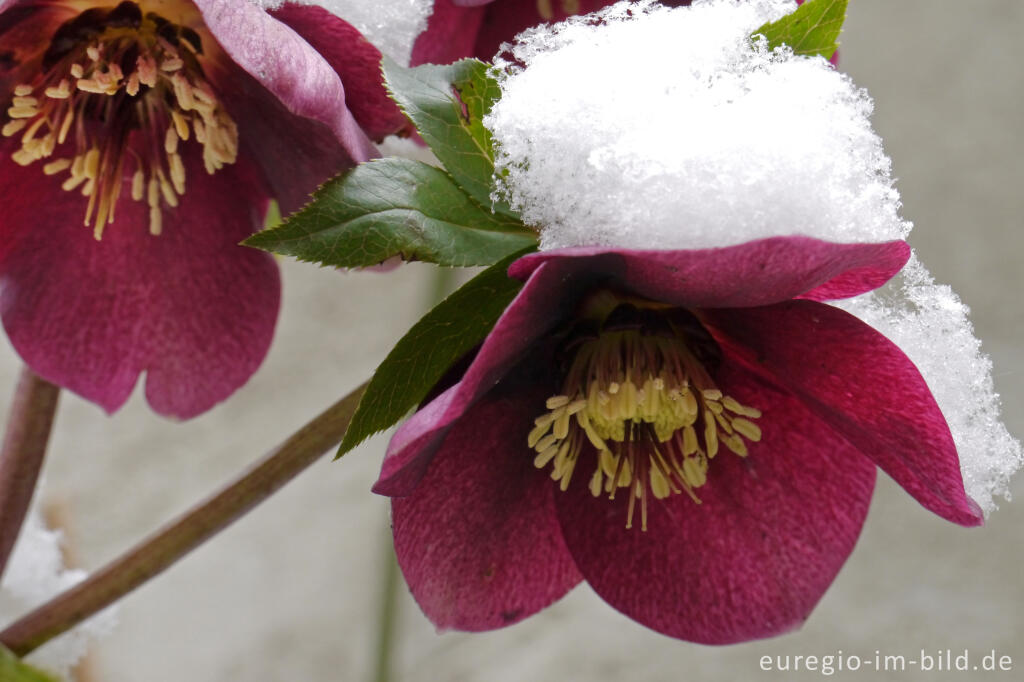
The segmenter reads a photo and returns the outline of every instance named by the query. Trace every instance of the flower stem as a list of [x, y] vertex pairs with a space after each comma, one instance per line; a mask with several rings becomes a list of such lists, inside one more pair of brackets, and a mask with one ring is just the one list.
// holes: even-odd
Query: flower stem
[[[389, 525], [384, 542], [384, 551], [381, 560], [384, 565], [379, 594], [377, 638], [375, 644], [375, 666], [371, 678], [372, 682], [391, 682], [391, 661], [394, 644], [398, 605], [397, 592], [402, 582]], [[456, 268], [438, 267], [432, 272], [432, 282], [426, 303], [427, 310], [431, 309], [447, 297], [454, 287], [457, 272]]]
[[365, 384], [347, 395], [297, 431], [283, 443], [266, 455], [235, 481], [158, 531], [74, 587], [50, 600], [0, 632], [0, 642], [17, 655], [23, 656], [108, 606], [158, 574], [266, 499], [319, 458], [341, 440], [365, 388]]
[[390, 682], [391, 674], [391, 661], [396, 623], [397, 601], [397, 591], [400, 581], [398, 566], [390, 534], [390, 528], [384, 544], [385, 550], [382, 557], [384, 564], [380, 588], [380, 600], [378, 612], [378, 623], [375, 670], [372, 678], [373, 682]]
[[21, 372], [8, 418], [5, 436], [0, 453], [0, 577], [2, 575], [27, 513], [42, 465], [58, 403], [60, 388], [35, 375], [27, 366]]

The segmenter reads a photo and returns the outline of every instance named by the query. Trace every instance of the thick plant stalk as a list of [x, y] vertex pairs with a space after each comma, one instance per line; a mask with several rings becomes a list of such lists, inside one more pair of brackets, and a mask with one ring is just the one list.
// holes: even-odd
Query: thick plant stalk
[[93, 615], [157, 575], [269, 497], [341, 441], [365, 388], [365, 383], [330, 407], [257, 462], [238, 479], [91, 575], [88, 579], [39, 607], [0, 632], [0, 642], [17, 655], [23, 656]]
[[42, 379], [25, 366], [21, 372], [8, 418], [5, 435], [0, 455], [0, 578], [2, 576], [28, 510], [42, 465], [59, 399], [60, 388]]

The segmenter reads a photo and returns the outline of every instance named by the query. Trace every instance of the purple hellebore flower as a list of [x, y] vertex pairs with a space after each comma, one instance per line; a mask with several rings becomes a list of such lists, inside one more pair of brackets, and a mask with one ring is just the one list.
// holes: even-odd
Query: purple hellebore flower
[[375, 491], [392, 497], [394, 542], [400, 565], [417, 602], [437, 627], [476, 631], [511, 625], [554, 602], [583, 579], [614, 608], [660, 633], [693, 642], [724, 644], [771, 636], [799, 627], [823, 594], [855, 545], [869, 505], [878, 465], [926, 508], [965, 527], [982, 523], [982, 513], [966, 494], [949, 428], [918, 370], [898, 347], [855, 317], [822, 301], [861, 294], [881, 285], [902, 267], [910, 253], [906, 243], [836, 244], [803, 237], [778, 237], [717, 249], [663, 251], [593, 248], [552, 250], [522, 257], [508, 273], [526, 283], [457, 380], [445, 384], [392, 438]]
[[377, 154], [370, 141], [407, 125], [380, 88], [379, 53], [351, 26], [318, 7], [285, 6], [271, 14], [244, 0], [147, 0], [116, 3], [75, 0], [0, 0], [0, 90], [6, 114], [0, 146], [0, 191], [6, 204], [0, 222], [0, 314], [12, 344], [27, 364], [39, 374], [114, 412], [125, 402], [141, 372], [147, 372], [146, 396], [155, 411], [184, 419], [199, 414], [230, 395], [258, 368], [270, 345], [280, 300], [279, 274], [271, 256], [237, 244], [262, 226], [269, 199], [276, 198], [284, 214], [296, 210], [323, 179]]
[[[473, 57], [486, 61], [492, 60], [502, 44], [524, 30], [539, 24], [563, 21], [571, 16], [591, 13], [613, 4], [617, 0], [435, 0], [433, 12], [428, 21], [428, 28], [418, 37], [413, 49], [412, 64], [435, 63], [448, 63], [462, 58]], [[660, 0], [660, 4], [673, 7], [689, 6], [692, 0]]]

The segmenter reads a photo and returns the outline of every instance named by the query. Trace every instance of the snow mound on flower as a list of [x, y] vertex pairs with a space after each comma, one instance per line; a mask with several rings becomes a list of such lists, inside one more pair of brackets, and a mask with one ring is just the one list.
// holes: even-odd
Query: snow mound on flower
[[[413, 44], [418, 35], [426, 29], [427, 20], [433, 10], [433, 0], [287, 0], [299, 4], [319, 5], [351, 24], [382, 52], [401, 64], [409, 64]], [[286, 0], [251, 0], [265, 9], [279, 8]]]
[[[28, 514], [0, 584], [0, 620], [10, 622], [85, 578], [86, 572], [79, 570], [69, 570], [65, 568], [60, 548], [61, 534], [46, 528], [37, 510], [33, 507]], [[112, 607], [45, 645], [28, 656], [26, 662], [66, 677], [70, 669], [85, 655], [90, 639], [102, 636], [110, 632], [114, 626], [116, 618]]]
[[948, 423], [958, 452], [966, 491], [988, 515], [997, 508], [995, 496], [1009, 497], [1008, 485], [1011, 475], [1024, 464], [1021, 444], [1011, 436], [1002, 422], [999, 397], [994, 388], [989, 357], [983, 353], [968, 316], [969, 309], [948, 286], [937, 284], [914, 255], [902, 272], [884, 288], [855, 298], [833, 303], [865, 321], [899, 346], [920, 370]]
[[874, 106], [866, 93], [822, 58], [795, 57], [788, 48], [769, 52], [763, 39], [751, 42], [752, 31], [797, 9], [791, 0], [715, 0], [675, 9], [644, 3], [619, 3], [597, 14], [525, 31], [510, 48], [515, 62], [496, 60], [507, 73], [501, 80], [502, 97], [485, 120], [495, 139], [500, 192], [529, 224], [541, 227], [541, 248], [587, 245], [670, 248], [723, 246], [775, 235], [801, 234], [838, 242], [874, 242], [904, 238], [912, 226], [897, 215], [900, 203], [890, 172], [890, 162], [868, 120]]

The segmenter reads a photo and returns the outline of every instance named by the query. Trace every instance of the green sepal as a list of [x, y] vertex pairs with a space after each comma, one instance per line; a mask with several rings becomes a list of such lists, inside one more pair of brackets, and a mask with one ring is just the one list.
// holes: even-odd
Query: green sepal
[[410, 159], [386, 158], [365, 163], [330, 181], [316, 191], [308, 205], [285, 220], [280, 226], [257, 233], [245, 241], [246, 245], [312, 262], [338, 267], [362, 267], [376, 265], [396, 255], [407, 261], [418, 260], [449, 266], [489, 265], [506, 256], [536, 243], [536, 235], [513, 217], [493, 213], [467, 196], [444, 170]]
[[789, 46], [796, 55], [819, 56], [829, 60], [838, 48], [838, 40], [846, 14], [848, 0], [808, 0], [790, 14], [774, 22], [767, 23], [755, 31], [753, 35], [762, 35], [767, 39], [769, 48], [774, 49], [784, 44]]
[[339, 458], [370, 436], [395, 424], [422, 401], [455, 363], [483, 341], [501, 315], [523, 286], [522, 282], [509, 278], [506, 273], [512, 262], [534, 248], [530, 248], [509, 256], [481, 273], [450, 295], [419, 320], [397, 344], [376, 370], [359, 404], [337, 454]]

